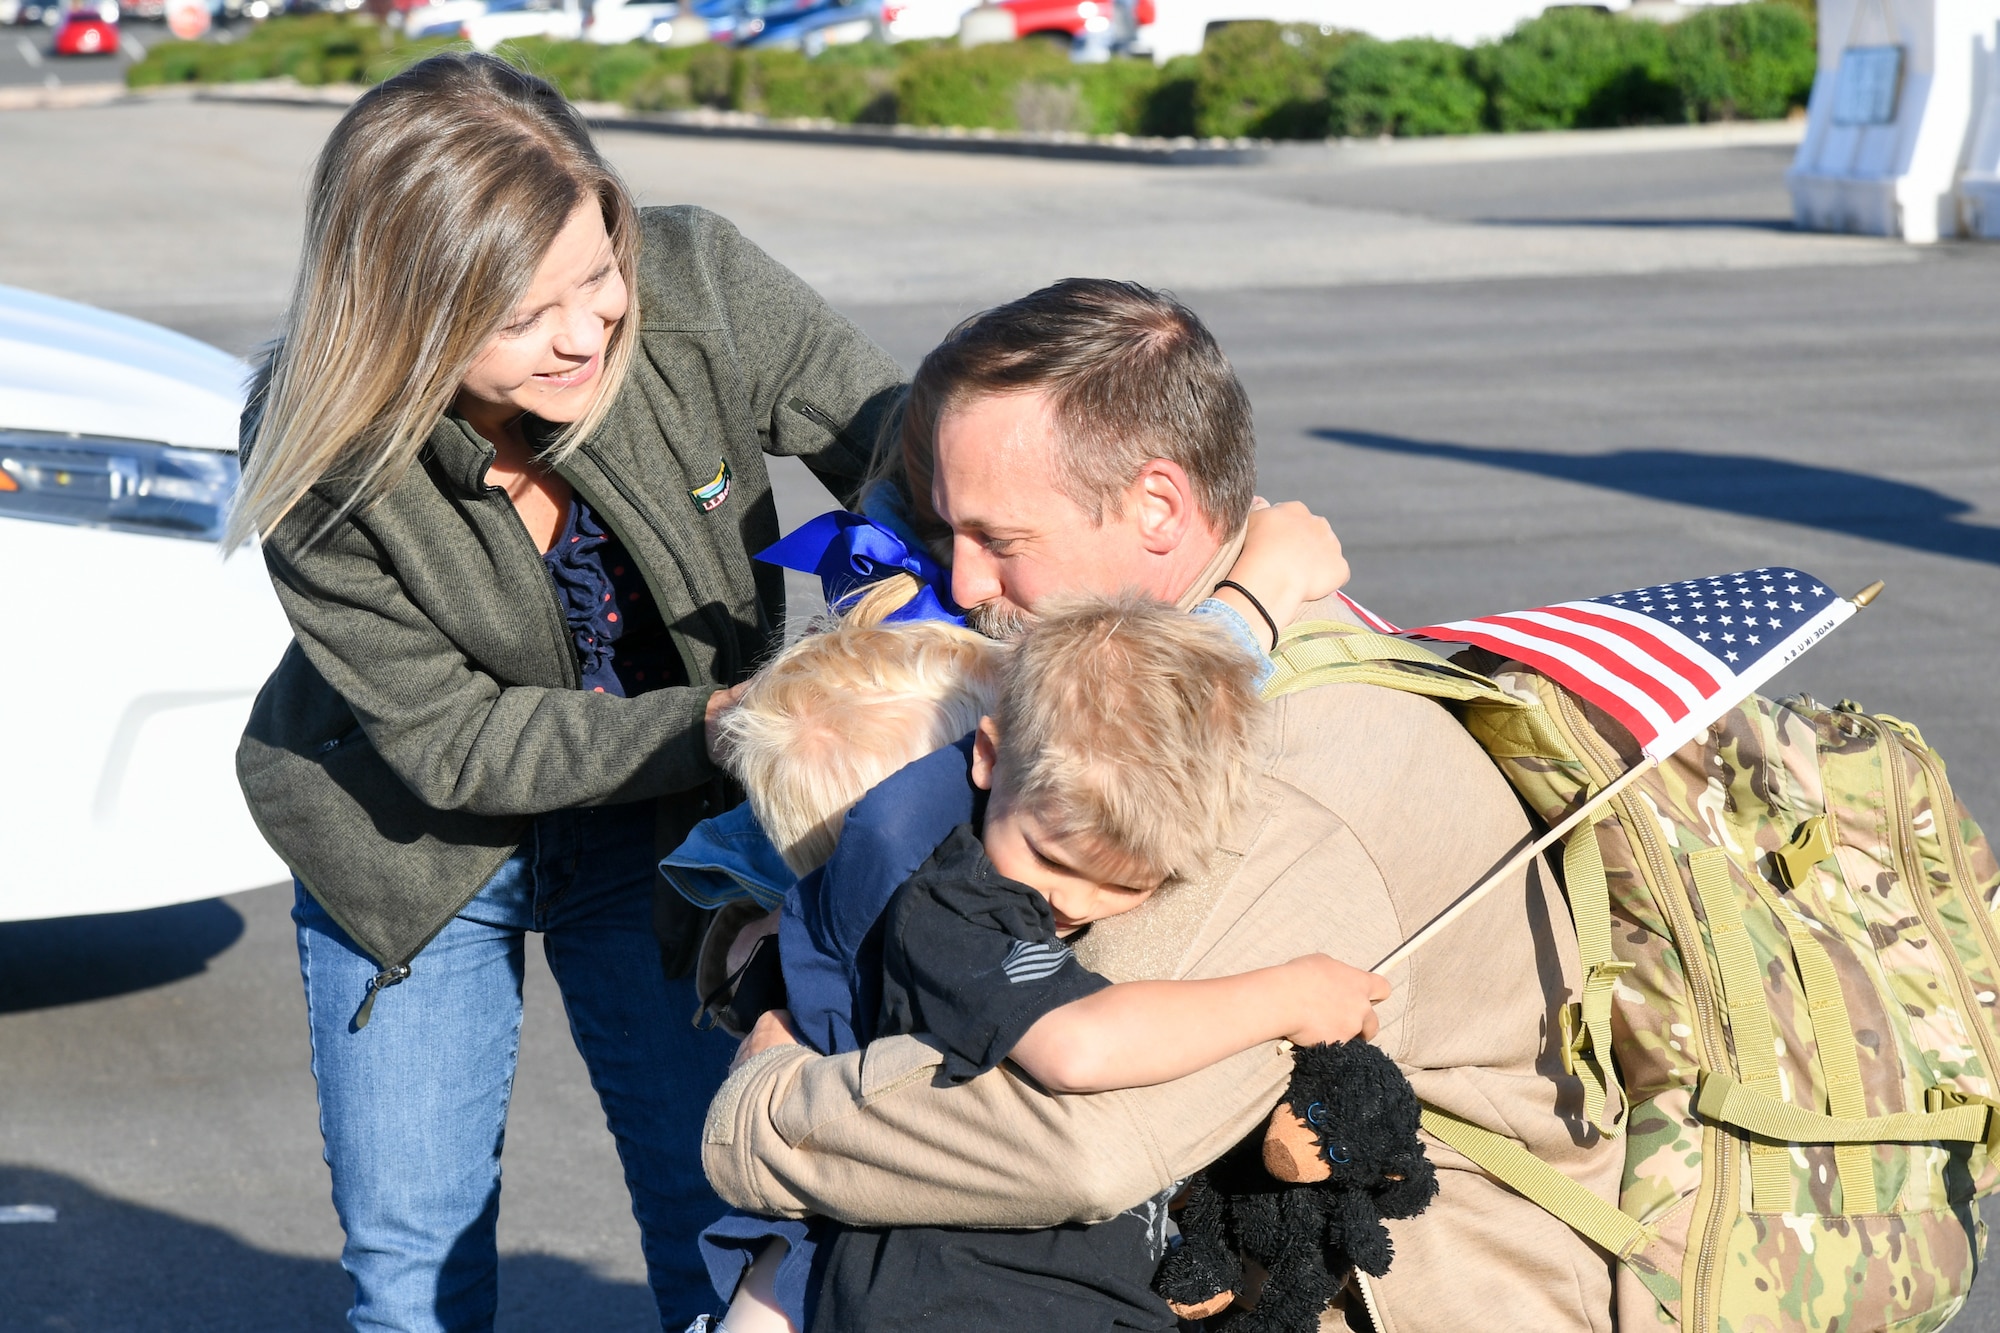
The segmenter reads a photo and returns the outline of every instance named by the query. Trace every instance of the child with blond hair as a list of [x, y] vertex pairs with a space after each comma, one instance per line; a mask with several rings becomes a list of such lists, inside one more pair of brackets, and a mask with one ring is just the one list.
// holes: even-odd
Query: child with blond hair
[[[1101, 1091], [1171, 1081], [1264, 1041], [1318, 1042], [1370, 1036], [1387, 982], [1320, 954], [1228, 978], [1114, 983], [1083, 968], [1068, 943], [1094, 922], [1135, 909], [1176, 878], [1198, 874], [1247, 803], [1266, 729], [1256, 684], [1264, 666], [1214, 623], [1136, 596], [1056, 603], [1007, 648], [947, 625], [843, 626], [797, 644], [756, 678], [723, 728], [755, 814], [794, 870], [810, 870], [779, 924], [781, 964], [800, 1031], [821, 1049], [907, 1032], [941, 1050], [940, 1079], [963, 1082], [1007, 1061], [1052, 1093]], [[1097, 1225], [1028, 1232], [971, 1232], [933, 1228], [843, 1229], [741, 1219], [726, 1236], [742, 1258], [714, 1273], [735, 1298], [721, 1326], [733, 1333], [802, 1328], [811, 1246], [830, 1239], [837, 1252], [815, 1322], [824, 1327], [1175, 1328], [1174, 1317], [1149, 1288], [1164, 1242], [1164, 1200]], [[868, 929], [830, 939], [819, 899], [839, 896], [850, 860], [870, 863], [874, 895], [862, 894]], [[826, 1004], [823, 966], [831, 960], [848, 993]], [[745, 1272], [748, 1244], [769, 1241]]]

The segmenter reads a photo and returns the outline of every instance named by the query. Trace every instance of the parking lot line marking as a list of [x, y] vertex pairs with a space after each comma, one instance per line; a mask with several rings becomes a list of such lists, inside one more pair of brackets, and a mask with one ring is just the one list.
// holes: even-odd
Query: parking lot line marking
[[121, 48], [134, 63], [144, 60], [147, 53], [146, 46], [136, 39], [127, 37], [121, 40]]
[[38, 67], [43, 64], [43, 59], [39, 51], [27, 37], [17, 39], [17, 47], [26, 63], [32, 67]]
[[19, 1204], [17, 1205], [0, 1205], [0, 1224], [45, 1223], [53, 1224], [57, 1219], [57, 1209], [53, 1206], [38, 1204]]

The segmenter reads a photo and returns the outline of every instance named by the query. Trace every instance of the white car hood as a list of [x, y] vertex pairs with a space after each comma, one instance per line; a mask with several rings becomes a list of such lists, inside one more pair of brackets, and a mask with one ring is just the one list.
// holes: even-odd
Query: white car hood
[[118, 437], [234, 452], [249, 369], [243, 362], [201, 342], [148, 323], [84, 305], [12, 287], [0, 286], [0, 428]]

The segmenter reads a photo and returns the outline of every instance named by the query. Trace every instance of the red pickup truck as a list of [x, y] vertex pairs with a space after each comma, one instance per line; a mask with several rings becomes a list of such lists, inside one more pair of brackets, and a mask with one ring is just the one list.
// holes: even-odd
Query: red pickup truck
[[[1037, 36], [1068, 39], [1106, 31], [1113, 25], [1118, 7], [1116, 0], [998, 0], [992, 7], [1012, 13], [1015, 23], [1015, 38], [1020, 39]], [[1150, 24], [1155, 20], [1154, 0], [1132, 0], [1133, 22], [1140, 27]]]

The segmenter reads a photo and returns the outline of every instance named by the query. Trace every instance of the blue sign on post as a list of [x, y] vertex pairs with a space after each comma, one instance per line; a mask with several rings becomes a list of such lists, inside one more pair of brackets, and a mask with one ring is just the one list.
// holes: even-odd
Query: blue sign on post
[[1900, 45], [1851, 46], [1842, 52], [1836, 73], [1833, 94], [1832, 123], [1838, 126], [1869, 126], [1890, 124], [1895, 122], [1903, 60], [1903, 49]]

